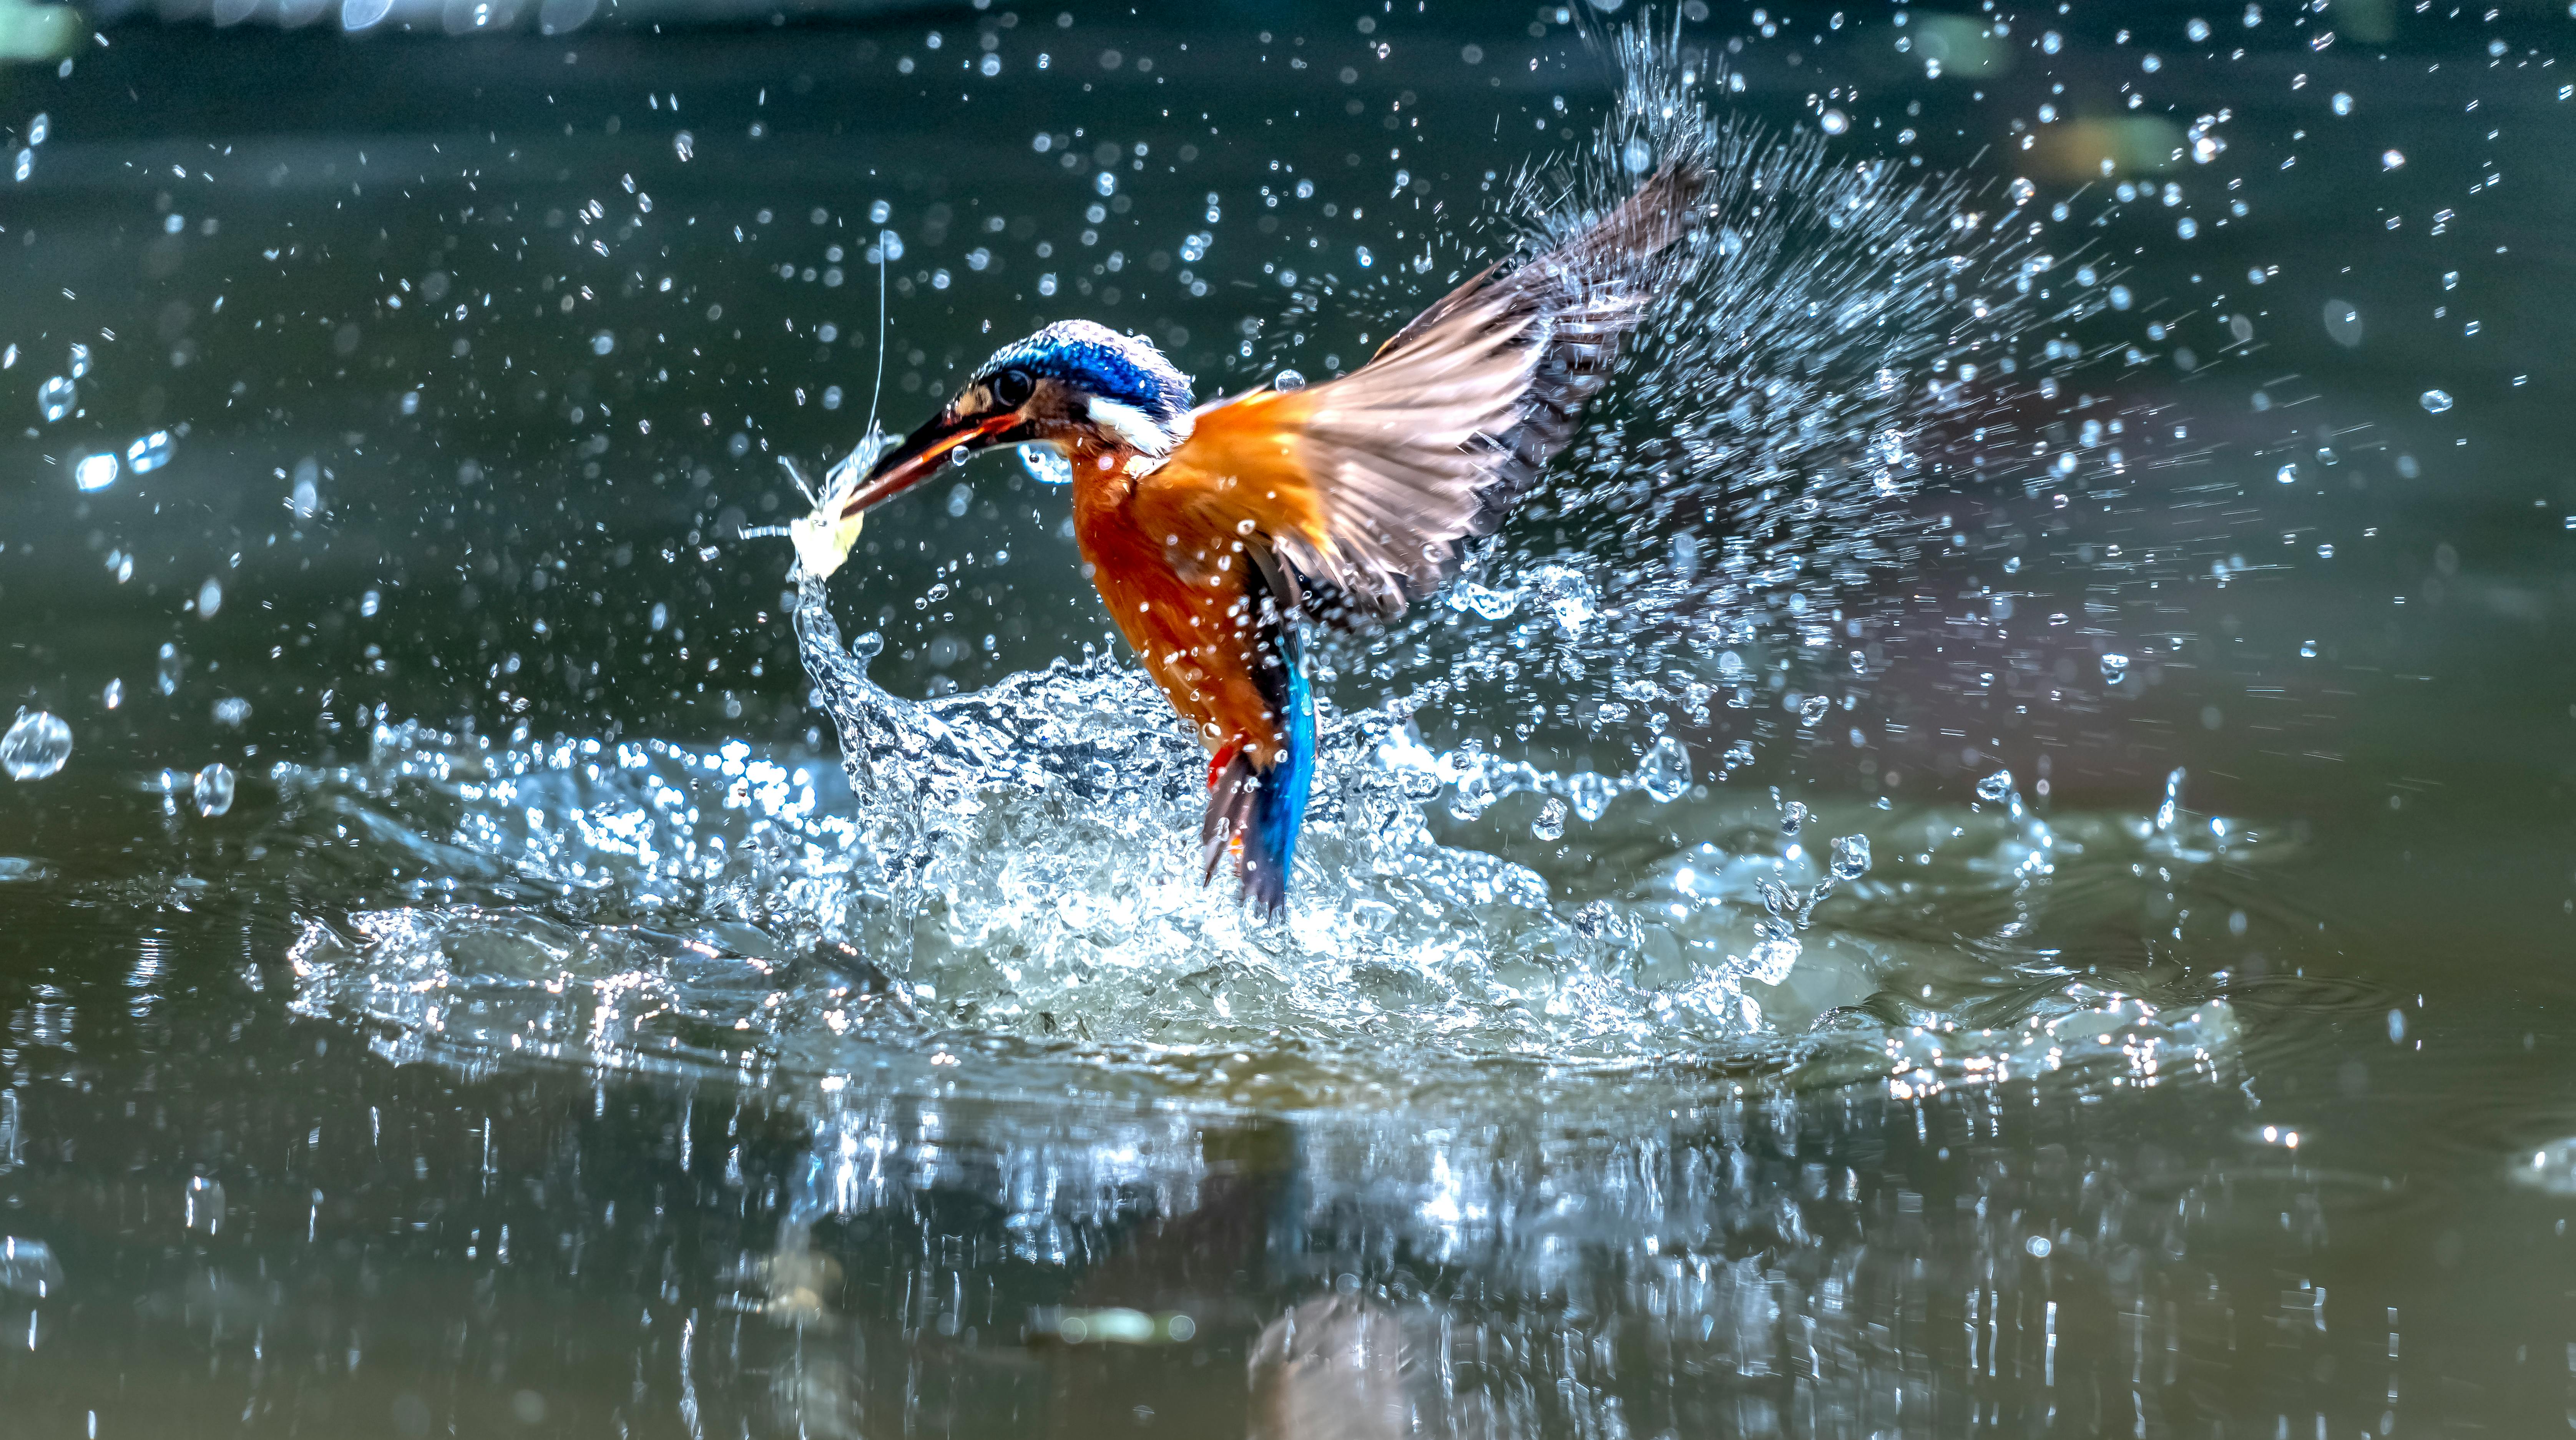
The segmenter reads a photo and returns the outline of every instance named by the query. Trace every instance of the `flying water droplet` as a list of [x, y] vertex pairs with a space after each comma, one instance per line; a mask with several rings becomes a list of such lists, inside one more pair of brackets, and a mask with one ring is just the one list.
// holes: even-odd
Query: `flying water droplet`
[[1274, 376], [1272, 382], [1272, 390], [1282, 392], [1300, 390], [1306, 387], [1308, 380], [1300, 371], [1292, 368], [1279, 370]]
[[673, 140], [674, 153], [679, 161], [687, 162], [694, 158], [694, 138], [690, 131], [683, 130], [676, 133]]
[[16, 181], [23, 182], [31, 177], [33, 168], [34, 154], [32, 148], [22, 148], [16, 153], [13, 170], [13, 176]]
[[2016, 178], [2009, 188], [2010, 198], [2017, 207], [2026, 204], [2036, 196], [2036, 185], [2026, 178]]
[[1017, 447], [1018, 458], [1025, 472], [1034, 480], [1052, 486], [1069, 485], [1074, 477], [1070, 460], [1050, 444], [1024, 444]]
[[1820, 117], [1820, 125], [1825, 134], [1832, 135], [1842, 135], [1848, 131], [1850, 124], [1848, 117], [1838, 109], [1826, 109]]
[[1642, 174], [1650, 168], [1654, 159], [1652, 147], [1643, 139], [1630, 139], [1622, 149], [1622, 162], [1631, 173]]
[[30, 120], [26, 138], [28, 146], [38, 146], [46, 142], [50, 134], [50, 123], [49, 114], [40, 112]]
[[252, 712], [252, 707], [249, 701], [243, 697], [231, 696], [218, 700], [212, 708], [212, 717], [217, 724], [226, 728], [239, 728], [244, 725]]
[[594, 355], [605, 357], [615, 350], [615, 338], [612, 331], [602, 329], [594, 334], [590, 342], [590, 349]]
[[2338, 92], [2332, 97], [2331, 104], [2332, 112], [2338, 116], [2348, 116], [2352, 111], [2354, 103], [2353, 98], [2349, 93]]
[[1692, 776], [1687, 748], [1676, 736], [1666, 735], [1658, 738], [1642, 759], [1636, 772], [1637, 786], [1658, 803], [1669, 803], [1687, 793], [1692, 783]]
[[196, 609], [200, 619], [212, 618], [220, 609], [223, 602], [223, 588], [219, 579], [210, 576], [201, 585], [196, 597]]
[[166, 696], [175, 694], [185, 664], [174, 644], [165, 642], [160, 649], [156, 669], [156, 686], [161, 693]]
[[2307, 640], [2302, 642], [2299, 648], [2299, 653], [2302, 658], [2316, 658], [2319, 653], [2318, 643], [2314, 640]]
[[1801, 955], [1802, 945], [1779, 921], [1765, 922], [1766, 938], [1755, 945], [1744, 961], [1744, 978], [1760, 984], [1776, 985], [1786, 980]]
[[2391, 148], [2383, 153], [2381, 158], [2384, 169], [2393, 170], [2400, 168], [2406, 163], [2406, 158], [2401, 151]]
[[1594, 771], [1585, 770], [1572, 777], [1568, 785], [1574, 813], [1588, 824], [1599, 820], [1619, 793], [1618, 787], [1606, 776]]
[[2195, 17], [2186, 24], [2186, 36], [2195, 43], [2205, 42], [2211, 34], [2211, 28], [2205, 20]]
[[1809, 695], [1801, 702], [1798, 713], [1801, 728], [1812, 728], [1821, 721], [1831, 708], [1831, 699], [1821, 695]]
[[2281, 484], [2286, 485], [2293, 484], [2299, 479], [2299, 472], [2296, 463], [2282, 465], [2276, 473], [2276, 480]]
[[2015, 779], [2009, 770], [2000, 770], [1978, 781], [1975, 790], [1980, 799], [1989, 802], [2001, 802], [2011, 795]]
[[1832, 843], [1830, 868], [1833, 876], [1838, 880], [1848, 881], [1858, 879], [1870, 869], [1872, 861], [1870, 843], [1866, 836], [1855, 835], [1836, 838]]
[[1748, 740], [1736, 740], [1722, 755], [1724, 766], [1720, 777], [1722, 781], [1733, 769], [1750, 764], [1756, 759], [1753, 747]]
[[123, 694], [122, 679], [111, 679], [104, 688], [102, 695], [103, 709], [114, 710], [121, 705]]
[[1564, 836], [1567, 808], [1564, 801], [1551, 796], [1541, 806], [1530, 827], [1533, 836], [1543, 841], [1559, 841]]
[[2453, 408], [2454, 402], [2453, 397], [2446, 391], [2437, 388], [2425, 390], [2420, 397], [2420, 403], [2428, 413], [2441, 414]]
[[102, 453], [84, 457], [75, 465], [75, 482], [78, 489], [84, 492], [103, 490], [114, 484], [120, 473], [119, 463], [114, 455]]
[[126, 463], [133, 473], [141, 475], [161, 468], [171, 461], [174, 451], [174, 442], [168, 430], [156, 430], [133, 441], [126, 450]]
[[49, 778], [65, 767], [72, 749], [72, 732], [66, 723], [48, 711], [21, 711], [5, 735], [0, 735], [0, 765], [16, 782]]
[[47, 422], [59, 421], [71, 411], [77, 399], [77, 387], [71, 378], [58, 376], [49, 378], [40, 385], [37, 396], [40, 413]]
[[1783, 806], [1780, 827], [1783, 835], [1794, 836], [1798, 834], [1809, 815], [1809, 809], [1803, 802], [1791, 801]]
[[200, 814], [209, 818], [223, 815], [232, 807], [238, 782], [235, 772], [219, 762], [207, 765], [195, 775], [192, 788], [194, 802]]
[[2105, 683], [2115, 685], [2120, 684], [2126, 677], [2130, 664], [2129, 656], [2119, 653], [2106, 653], [2100, 657], [2100, 670]]
[[91, 352], [88, 344], [76, 342], [70, 345], [68, 355], [68, 374], [72, 379], [77, 380], [86, 377], [91, 367]]

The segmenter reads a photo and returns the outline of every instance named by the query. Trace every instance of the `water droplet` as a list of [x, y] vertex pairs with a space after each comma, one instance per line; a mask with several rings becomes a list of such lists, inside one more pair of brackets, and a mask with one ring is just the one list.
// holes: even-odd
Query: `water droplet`
[[299, 519], [310, 519], [320, 511], [318, 488], [312, 475], [299, 472], [289, 501], [292, 512]]
[[1802, 945], [1793, 935], [1778, 934], [1769, 936], [1757, 944], [1744, 960], [1744, 978], [1760, 984], [1777, 985], [1788, 977], [1800, 956]]
[[219, 762], [207, 765], [195, 775], [192, 789], [195, 805], [202, 816], [213, 817], [225, 814], [233, 805], [237, 783], [235, 772]]
[[678, 161], [689, 162], [694, 157], [694, 138], [690, 131], [683, 130], [676, 133], [673, 139], [673, 148]]
[[1631, 173], [1642, 174], [1650, 168], [1654, 159], [1652, 147], [1643, 139], [1632, 139], [1627, 141], [1622, 150], [1622, 162]]
[[2009, 188], [2010, 197], [2017, 207], [2028, 203], [2036, 194], [2035, 184], [2026, 178], [2016, 178]]
[[1574, 813], [1588, 824], [1599, 820], [1620, 791], [1607, 776], [1588, 770], [1577, 773], [1568, 783]]
[[2108, 292], [2107, 298], [2112, 310], [2127, 311], [2133, 303], [2133, 293], [2124, 285], [2113, 285]]
[[2364, 336], [2365, 326], [2357, 307], [2351, 302], [2340, 299], [2328, 299], [2323, 306], [2323, 322], [2330, 338], [2340, 345], [2350, 349], [2360, 344]]
[[34, 153], [32, 148], [21, 148], [16, 154], [14, 164], [13, 173], [15, 181], [24, 182], [32, 176]]
[[2186, 25], [2186, 36], [2195, 43], [2207, 41], [2211, 33], [2211, 28], [2205, 20], [2194, 16]]
[[1070, 484], [1073, 479], [1072, 463], [1051, 444], [1024, 444], [1017, 447], [1017, 455], [1024, 470], [1033, 479], [1043, 484], [1060, 486]]
[[1811, 728], [1821, 721], [1831, 708], [1831, 699], [1821, 695], [1809, 695], [1800, 703], [1798, 714], [1802, 728]]
[[2105, 683], [2116, 685], [2124, 680], [2131, 664], [2128, 656], [2118, 653], [2106, 653], [2100, 657], [2100, 670]]
[[71, 411], [77, 399], [77, 387], [70, 378], [57, 376], [48, 379], [39, 386], [37, 397], [40, 413], [47, 422], [59, 421]]
[[2299, 648], [2299, 653], [2302, 658], [2316, 658], [2319, 652], [2318, 642], [2312, 640], [2307, 640], [2302, 642]]
[[212, 708], [212, 717], [219, 726], [230, 728], [238, 728], [245, 724], [252, 712], [252, 706], [246, 698], [230, 696], [218, 700]]
[[2425, 390], [2420, 398], [2420, 403], [2428, 413], [2441, 414], [2453, 408], [2454, 402], [2453, 397], [2445, 391], [2437, 388]]
[[1738, 740], [1729, 746], [1722, 756], [1725, 771], [1730, 773], [1734, 769], [1754, 762], [1755, 754], [1752, 746], [1748, 740]]
[[1866, 673], [1868, 661], [1863, 651], [1855, 649], [1848, 652], [1848, 662], [1851, 672], [1857, 675]]
[[2354, 101], [2350, 93], [2338, 92], [2332, 97], [2331, 106], [2333, 113], [2339, 116], [2347, 116], [2352, 112]]
[[219, 578], [209, 576], [201, 585], [196, 597], [196, 608], [199, 619], [209, 619], [219, 611], [223, 602], [223, 588]]
[[1292, 368], [1278, 371], [1272, 380], [1272, 390], [1284, 392], [1304, 389], [1308, 382], [1302, 372]]
[[77, 380], [86, 377], [91, 367], [91, 351], [86, 343], [74, 343], [69, 346], [67, 371], [71, 379]]
[[1640, 762], [1636, 775], [1639, 787], [1658, 803], [1669, 803], [1687, 793], [1693, 781], [1687, 748], [1677, 736], [1665, 735], [1657, 739]]
[[85, 492], [101, 490], [111, 486], [119, 478], [120, 466], [115, 455], [102, 453], [84, 457], [75, 465], [75, 482], [78, 489]]
[[165, 696], [175, 694], [185, 664], [174, 644], [165, 642], [160, 648], [156, 669], [156, 687]]
[[2403, 166], [2406, 162], [2406, 158], [2401, 151], [2392, 148], [2385, 151], [2381, 158], [2384, 169], [2394, 170]]
[[594, 334], [590, 342], [590, 349], [594, 355], [603, 357], [612, 353], [616, 347], [613, 332], [603, 329]]
[[1988, 802], [2001, 802], [2011, 795], [2015, 779], [2009, 770], [2000, 770], [1980, 780], [1975, 787], [1978, 798]]
[[1481, 767], [1470, 770], [1457, 781], [1449, 809], [1456, 818], [1467, 821], [1478, 819], [1498, 798], [1491, 777]]
[[1840, 109], [1826, 109], [1820, 117], [1820, 126], [1827, 135], [1842, 135], [1849, 129], [1849, 119]]
[[656, 602], [648, 614], [648, 627], [651, 632], [660, 632], [668, 626], [669, 611], [666, 603]]
[[1783, 805], [1780, 826], [1783, 835], [1796, 836], [1811, 812], [1803, 802], [1791, 801]]
[[375, 590], [368, 590], [362, 594], [359, 606], [359, 613], [364, 618], [373, 618], [379, 613], [381, 606], [381, 593]]
[[1870, 843], [1866, 836], [1855, 835], [1837, 838], [1832, 842], [1831, 857], [1831, 872], [1836, 879], [1846, 881], [1858, 879], [1870, 869], [1872, 861]]
[[2280, 484], [2287, 485], [2294, 484], [2299, 478], [2298, 466], [2294, 463], [2281, 465], [2276, 473], [2276, 479]]
[[126, 453], [126, 463], [133, 473], [140, 475], [162, 468], [172, 459], [174, 451], [174, 442], [168, 430], [156, 430], [137, 439], [128, 446]]
[[1530, 827], [1533, 836], [1543, 841], [1555, 841], [1564, 837], [1567, 807], [1563, 800], [1551, 796], [1542, 805]]
[[48, 711], [21, 711], [4, 736], [0, 736], [0, 765], [16, 782], [49, 778], [64, 768], [72, 749], [72, 732], [66, 723]]
[[123, 694], [122, 679], [111, 679], [104, 688], [102, 695], [103, 709], [114, 710], [121, 705]]
[[42, 145], [49, 138], [50, 130], [49, 114], [40, 112], [30, 120], [27, 132], [27, 145], [32, 146]]

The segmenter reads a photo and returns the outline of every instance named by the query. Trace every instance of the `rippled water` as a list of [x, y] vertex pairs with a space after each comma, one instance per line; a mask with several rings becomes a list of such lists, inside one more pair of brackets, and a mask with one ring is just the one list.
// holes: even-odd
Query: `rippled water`
[[[1666, 1436], [2540, 1434], [2565, 1423], [2576, 1121], [2563, 947], [2576, 897], [2567, 797], [2565, 320], [2550, 295], [2562, 18], [2332, 9], [2002, 14], [1685, 10], [1673, 43], [1531, 15], [1066, 16], [998, 9], [667, 34], [580, 6], [346, 10], [318, 29], [294, 6], [110, 25], [106, 44], [17, 71], [7, 241], [31, 278], [0, 293], [0, 389], [18, 392], [0, 569], [10, 726], [0, 762], [0, 1394], [26, 1434]], [[915, 420], [1006, 332], [1076, 313], [1148, 332], [1214, 393], [1345, 369], [1456, 271], [1578, 214], [1681, 148], [1722, 165], [1721, 222], [1676, 271], [1629, 378], [1511, 528], [1396, 634], [1320, 650], [1324, 765], [1288, 913], [1260, 922], [1193, 873], [1205, 760], [1099, 623], [1050, 478], [997, 458], [877, 515], [830, 585], [784, 578], [788, 547], [741, 535], [802, 508], [776, 467]]]

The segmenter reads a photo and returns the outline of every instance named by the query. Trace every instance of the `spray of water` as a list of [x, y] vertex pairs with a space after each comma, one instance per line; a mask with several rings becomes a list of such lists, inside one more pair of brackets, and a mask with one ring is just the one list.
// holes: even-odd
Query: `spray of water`
[[[1822, 680], [1861, 645], [1870, 582], [1917, 557], [1926, 527], [1907, 505], [1927, 479], [1986, 442], [1994, 411], [2052, 382], [2014, 363], [2031, 326], [2097, 303], [2052, 294], [2048, 227], [2025, 215], [2028, 188], [1921, 179], [1712, 115], [1707, 75], [1637, 34], [1612, 41], [1628, 83], [1590, 147], [1519, 175], [1491, 222], [1497, 240], [1546, 236], [1599, 212], [1665, 159], [1695, 157], [1718, 175], [1715, 221], [1678, 260], [1622, 396], [1450, 594], [1396, 632], [1329, 651], [1322, 680], [1383, 697], [1369, 708], [1322, 707], [1322, 773], [1286, 919], [1264, 925], [1200, 882], [1193, 854], [1205, 759], [1126, 658], [1091, 654], [933, 702], [897, 698], [869, 678], [879, 636], [844, 645], [817, 567], [799, 567], [792, 613], [804, 665], [837, 737], [847, 789], [816, 758], [591, 742], [513, 749], [422, 731], [385, 731], [365, 766], [278, 775], [305, 814], [355, 807], [471, 878], [478, 906], [398, 904], [311, 926], [295, 953], [304, 1004], [373, 1013], [409, 1044], [706, 1057], [831, 1069], [862, 1055], [926, 1072], [970, 1056], [1141, 1075], [1252, 1101], [1439, 1083], [1510, 1063], [1560, 1075], [1654, 1067], [1895, 1069], [1936, 1084], [1961, 1043], [1881, 1044], [1889, 1023], [1919, 1038], [1968, 1025], [2002, 1061], [2056, 1053], [2051, 1027], [2092, 1014], [2107, 1034], [2163, 1025], [2152, 1006], [2079, 984], [2046, 935], [2138, 901], [2147, 854], [2187, 869], [2167, 823], [2038, 819], [2010, 787], [1941, 807], [1788, 802], [1737, 777], [1773, 746], [1807, 746], [1836, 702]], [[1589, 827], [1590, 871], [1557, 849], [1568, 810]], [[1533, 846], [1489, 828], [1527, 793]], [[2196, 1011], [2185, 1039], [2224, 1032], [2224, 1005]], [[2065, 866], [2087, 871], [2080, 900], [2051, 905]], [[2222, 848], [2240, 857], [2261, 838], [2218, 828]], [[1610, 744], [1634, 757], [1599, 769], [1580, 758]]]

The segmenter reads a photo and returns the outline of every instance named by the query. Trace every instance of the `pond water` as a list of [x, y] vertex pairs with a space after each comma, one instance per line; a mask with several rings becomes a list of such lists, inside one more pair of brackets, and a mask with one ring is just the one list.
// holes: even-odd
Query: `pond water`
[[[2544, 1434], [2576, 1422], [2576, 991], [2568, 386], [2569, 13], [2391, 5], [1814, 10], [1453, 7], [615, 11], [349, 5], [3, 15], [1, 238], [19, 281], [0, 290], [0, 699], [0, 1396], [25, 1436], [1687, 1436]], [[991, 348], [1069, 315], [1146, 333], [1213, 395], [1345, 370], [1458, 276], [1688, 151], [1717, 165], [1721, 200], [1587, 434], [1454, 589], [1385, 635], [1319, 646], [1324, 766], [1288, 913], [1264, 922], [1195, 874], [1204, 760], [1109, 631], [1044, 468], [988, 457], [879, 512], [829, 584], [789, 575], [789, 477], [921, 420]]]

